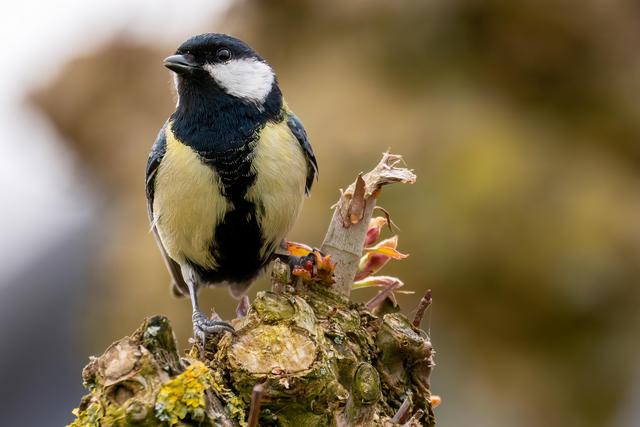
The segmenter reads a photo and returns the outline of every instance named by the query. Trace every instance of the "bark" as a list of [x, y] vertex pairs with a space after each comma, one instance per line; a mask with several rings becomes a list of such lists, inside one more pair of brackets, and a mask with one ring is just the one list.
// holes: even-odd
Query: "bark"
[[376, 167], [371, 171], [358, 177], [346, 190], [341, 192], [341, 196], [335, 206], [332, 219], [321, 248], [324, 253], [331, 255], [336, 265], [334, 289], [338, 292], [349, 297], [359, 261], [363, 250], [363, 244], [369, 222], [376, 204], [376, 199], [383, 185], [397, 182], [406, 183], [415, 183], [416, 177], [411, 170], [396, 167], [402, 160], [401, 156], [386, 152]]
[[168, 319], [162, 316], [149, 317], [133, 334], [114, 343], [100, 357], [92, 358], [81, 375], [89, 394], [82, 398], [73, 426], [154, 426], [158, 425], [239, 426], [350, 426], [435, 425], [429, 379], [434, 362], [429, 336], [410, 321], [387, 299], [370, 307], [349, 301], [349, 295], [362, 253], [365, 235], [381, 185], [394, 182], [415, 182], [415, 176], [409, 170], [397, 167], [401, 157], [385, 153], [380, 163], [370, 172], [361, 176], [341, 194], [322, 248], [323, 254], [313, 253], [317, 263], [307, 269], [290, 271], [288, 266], [276, 260], [272, 269], [273, 291], [260, 292], [249, 307], [239, 311], [239, 317], [231, 321], [237, 332], [210, 340], [203, 346], [194, 344], [181, 358]]

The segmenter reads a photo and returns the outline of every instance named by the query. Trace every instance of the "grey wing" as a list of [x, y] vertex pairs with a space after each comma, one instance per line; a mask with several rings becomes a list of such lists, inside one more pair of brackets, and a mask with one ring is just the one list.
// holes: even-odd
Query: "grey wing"
[[152, 225], [152, 229], [156, 241], [165, 262], [167, 268], [173, 280], [173, 290], [176, 295], [189, 295], [188, 288], [182, 275], [180, 265], [168, 255], [163, 245], [154, 222], [153, 207], [156, 174], [161, 161], [166, 151], [166, 137], [165, 133], [167, 124], [165, 123], [158, 135], [149, 155], [146, 170], [146, 191], [148, 215]]
[[314, 179], [318, 173], [318, 168], [316, 159], [304, 128], [300, 120], [294, 114], [290, 113], [287, 123], [290, 129], [301, 145], [307, 161], [307, 165], [306, 192], [309, 195]]

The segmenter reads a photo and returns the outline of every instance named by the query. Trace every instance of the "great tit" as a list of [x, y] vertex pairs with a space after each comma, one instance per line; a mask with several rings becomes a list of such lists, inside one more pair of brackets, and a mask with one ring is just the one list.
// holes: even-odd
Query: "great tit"
[[209, 33], [191, 37], [163, 62], [173, 72], [177, 95], [176, 109], [161, 129], [151, 150], [146, 169], [146, 193], [152, 229], [176, 288], [185, 295], [189, 295], [192, 303], [194, 334], [202, 340], [206, 335], [233, 329], [227, 322], [207, 318], [199, 308], [197, 297], [200, 287], [228, 285], [233, 296], [240, 296], [271, 260], [298, 216], [305, 194], [309, 193], [317, 171], [317, 162], [302, 123], [287, 107], [271, 66], [247, 44], [229, 35]]

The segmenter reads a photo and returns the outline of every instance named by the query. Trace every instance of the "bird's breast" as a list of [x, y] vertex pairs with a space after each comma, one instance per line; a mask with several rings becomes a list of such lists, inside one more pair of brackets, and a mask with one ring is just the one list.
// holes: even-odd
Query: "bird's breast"
[[246, 198], [255, 205], [258, 222], [263, 237], [264, 245], [261, 250], [261, 255], [270, 254], [290, 230], [298, 216], [304, 197], [307, 168], [306, 160], [300, 145], [285, 121], [275, 123], [270, 122], [262, 129], [253, 154], [252, 169], [255, 174], [255, 180], [252, 186], [248, 189]]
[[241, 149], [229, 150], [204, 157], [176, 138], [168, 125], [166, 152], [158, 169], [155, 185], [154, 219], [162, 241], [169, 255], [178, 262], [194, 265], [204, 281], [241, 281], [257, 273], [292, 227], [299, 213], [304, 196], [307, 171], [306, 160], [300, 145], [285, 121], [266, 123], [252, 140], [247, 142]]
[[210, 249], [211, 242], [215, 239], [216, 226], [224, 217], [231, 208], [229, 201], [221, 194], [221, 180], [215, 169], [203, 163], [196, 152], [178, 140], [168, 125], [166, 133], [167, 144], [166, 151], [158, 170], [155, 183], [155, 192], [153, 209], [155, 222], [162, 241], [169, 256], [180, 263], [193, 262], [204, 267], [213, 268], [218, 267]]

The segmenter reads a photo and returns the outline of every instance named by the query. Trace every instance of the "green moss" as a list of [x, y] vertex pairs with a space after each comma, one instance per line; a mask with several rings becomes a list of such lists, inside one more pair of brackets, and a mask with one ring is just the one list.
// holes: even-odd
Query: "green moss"
[[355, 399], [358, 399], [360, 404], [369, 405], [378, 401], [380, 397], [380, 381], [379, 376], [374, 367], [367, 363], [361, 363], [356, 372], [353, 383], [352, 390]]
[[223, 384], [225, 384], [222, 378], [220, 371], [216, 370], [211, 370], [211, 387], [214, 392], [221, 401], [226, 402], [226, 408], [230, 415], [238, 422], [240, 426], [246, 426], [246, 410], [245, 412], [246, 405], [243, 400], [230, 389]]
[[319, 415], [309, 411], [304, 405], [290, 404], [276, 411], [273, 411], [275, 416], [274, 419], [279, 427], [300, 427], [305, 426], [323, 427], [331, 425], [330, 420], [331, 413], [326, 412]]
[[295, 308], [290, 298], [270, 292], [262, 292], [257, 295], [252, 307], [263, 322], [268, 324], [289, 319], [293, 317], [295, 313]]
[[72, 411], [76, 418], [68, 427], [100, 427], [100, 420], [103, 414], [102, 408], [100, 404], [96, 402], [92, 402], [85, 410], [81, 411], [77, 408]]
[[205, 417], [205, 392], [209, 387], [212, 382], [212, 377], [207, 367], [201, 362], [195, 362], [186, 369], [186, 370], [163, 385], [158, 394], [155, 406], [156, 419], [165, 422], [170, 426], [176, 425], [180, 420], [184, 420], [188, 418], [194, 421], [202, 421]]

